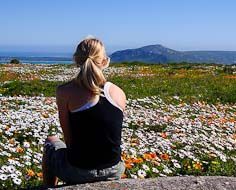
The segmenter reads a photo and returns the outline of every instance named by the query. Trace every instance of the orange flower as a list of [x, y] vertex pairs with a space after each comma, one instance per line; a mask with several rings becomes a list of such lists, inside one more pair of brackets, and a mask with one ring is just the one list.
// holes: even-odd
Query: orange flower
[[164, 132], [165, 133], [161, 133], [161, 137], [166, 139], [167, 138], [167, 134]]
[[199, 162], [197, 162], [193, 164], [193, 168], [195, 168], [197, 170], [201, 170], [202, 168], [202, 164]]
[[144, 153], [143, 156], [144, 159], [147, 160], [152, 160], [152, 156], [150, 154], [146, 153]]
[[133, 167], [132, 163], [125, 163], [125, 167], [128, 169], [131, 169]]
[[229, 119], [229, 122], [234, 122], [235, 121], [235, 117], [234, 119], [233, 117]]
[[221, 118], [220, 121], [222, 123], [226, 123], [228, 121], [224, 118]]
[[143, 158], [146, 160], [152, 160], [157, 158], [157, 157], [156, 153], [151, 153], [153, 152], [149, 153], [145, 153], [143, 154]]
[[42, 178], [43, 176], [42, 172], [38, 172], [37, 174], [36, 172], [37, 177]]
[[236, 79], [236, 76], [232, 75], [226, 75], [228, 76], [224, 76], [224, 78], [235, 79]]
[[35, 172], [33, 170], [29, 169], [27, 171], [27, 175], [31, 177], [35, 176]]
[[143, 159], [141, 158], [134, 158], [133, 161], [133, 163], [142, 163], [143, 161]]
[[127, 169], [131, 169], [133, 166], [133, 164], [132, 159], [129, 159], [125, 160], [125, 166]]
[[9, 141], [10, 144], [15, 144], [15, 139], [13, 138], [12, 137]]
[[235, 141], [236, 139], [236, 133], [235, 134], [234, 133], [232, 137]]
[[154, 160], [157, 156], [156, 153], [150, 153], [150, 155]]
[[17, 147], [16, 150], [17, 153], [21, 153], [24, 152], [24, 149], [20, 147]]
[[161, 156], [161, 159], [165, 160], [169, 160], [169, 155], [165, 153], [163, 154], [161, 154], [160, 158]]

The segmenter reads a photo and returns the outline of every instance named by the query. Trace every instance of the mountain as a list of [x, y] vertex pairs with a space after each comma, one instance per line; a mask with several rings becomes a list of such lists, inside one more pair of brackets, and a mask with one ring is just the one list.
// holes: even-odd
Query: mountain
[[177, 62], [181, 62], [204, 63], [208, 63], [231, 64], [236, 64], [236, 51], [178, 51], [171, 49], [165, 47], [159, 44], [155, 45], [150, 45], [135, 49], [129, 49], [118, 51], [115, 52], [110, 55], [112, 62], [123, 62], [127, 61], [128, 62], [137, 61], [149, 63], [160, 63]]

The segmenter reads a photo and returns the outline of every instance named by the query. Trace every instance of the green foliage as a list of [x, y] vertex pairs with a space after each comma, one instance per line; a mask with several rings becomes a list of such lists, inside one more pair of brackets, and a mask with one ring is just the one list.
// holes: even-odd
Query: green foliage
[[158, 95], [164, 100], [168, 102], [171, 96], [179, 96], [183, 100], [187, 102], [201, 101], [205, 101], [209, 103], [223, 102], [224, 103], [236, 103], [236, 80], [219, 77], [209, 76], [198, 77], [172, 78], [167, 75], [161, 77], [157, 76], [149, 77], [143, 77], [137, 78], [126, 76], [113, 76], [110, 80], [122, 88], [126, 93], [129, 98], [143, 98], [147, 96], [153, 96]]
[[21, 95], [38, 96], [42, 94], [45, 96], [55, 96], [56, 87], [60, 84], [62, 83], [60, 82], [37, 80], [33, 80], [31, 81], [11, 81], [13, 82], [3, 84], [0, 88], [1, 95], [2, 94], [6, 96], [7, 95], [13, 96], [16, 95]]
[[10, 64], [20, 64], [20, 61], [17, 59], [12, 59], [10, 62]]

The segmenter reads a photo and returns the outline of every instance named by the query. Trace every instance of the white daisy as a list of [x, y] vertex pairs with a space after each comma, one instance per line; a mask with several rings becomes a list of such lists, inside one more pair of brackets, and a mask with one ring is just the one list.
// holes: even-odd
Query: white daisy
[[146, 171], [150, 170], [149, 165], [148, 167], [145, 163], [144, 165], [143, 163], [142, 168]]
[[8, 170], [10, 174], [11, 173], [15, 172], [16, 168], [15, 167], [11, 165], [12, 166], [8, 166]]
[[142, 169], [138, 170], [137, 174], [139, 178], [145, 178], [146, 174], [147, 173], [143, 170]]
[[4, 180], [3, 181], [7, 180], [8, 176], [5, 174], [0, 174], [0, 180]]
[[137, 175], [131, 174], [131, 178], [133, 179], [137, 179]]
[[174, 163], [174, 167], [177, 168], [181, 168], [181, 165], [178, 163]]
[[29, 148], [30, 147], [30, 143], [28, 142], [24, 142], [23, 145], [25, 148]]
[[20, 185], [22, 182], [23, 181], [19, 178], [13, 178], [13, 182], [17, 185]]
[[8, 172], [8, 166], [4, 165], [1, 167], [1, 170], [5, 171], [3, 172]]
[[22, 176], [22, 173], [21, 172], [17, 170], [16, 172], [15, 170], [15, 174], [18, 176]]
[[159, 173], [159, 170], [156, 168], [152, 168], [152, 172], [157, 173]]

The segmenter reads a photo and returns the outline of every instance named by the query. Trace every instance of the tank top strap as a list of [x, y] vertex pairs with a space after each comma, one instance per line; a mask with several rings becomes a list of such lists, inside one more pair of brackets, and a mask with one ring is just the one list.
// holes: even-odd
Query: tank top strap
[[110, 87], [112, 84], [111, 82], [106, 82], [104, 85], [103, 91], [104, 93], [104, 98], [105, 96], [107, 100], [114, 106], [118, 108], [123, 112], [122, 108], [111, 98], [109, 91]]

